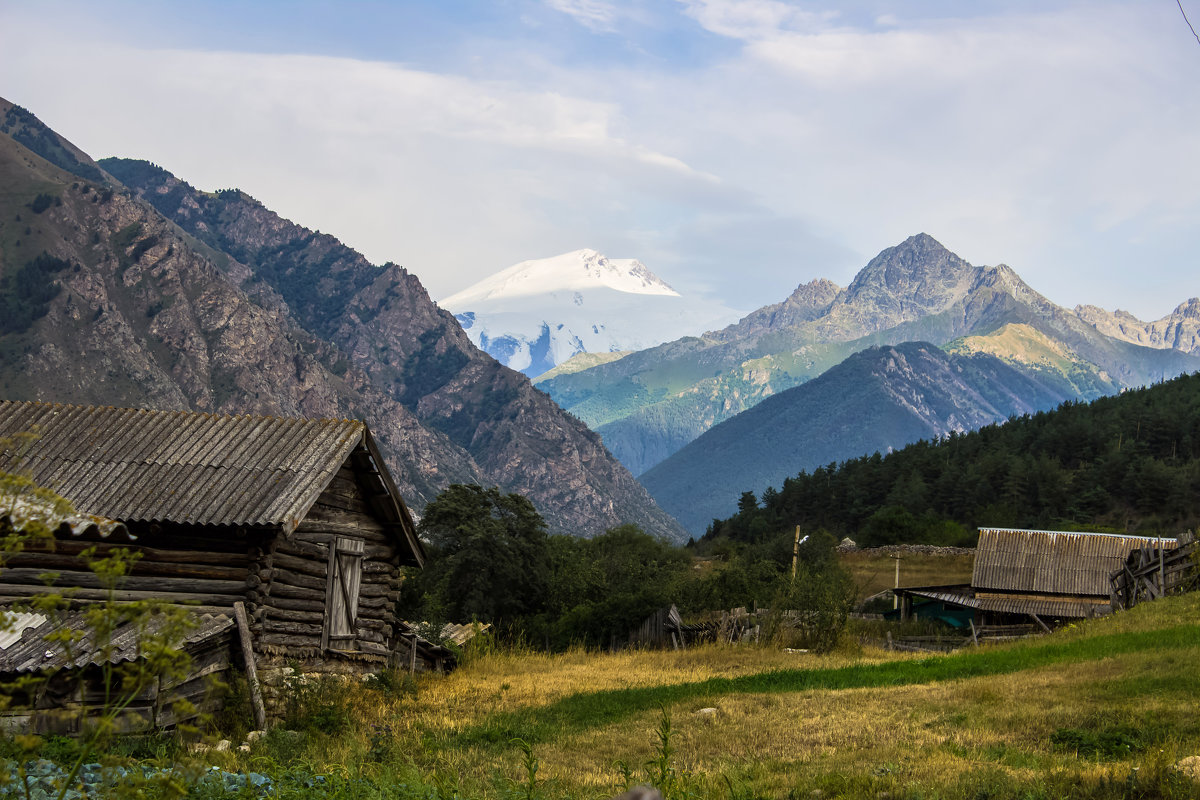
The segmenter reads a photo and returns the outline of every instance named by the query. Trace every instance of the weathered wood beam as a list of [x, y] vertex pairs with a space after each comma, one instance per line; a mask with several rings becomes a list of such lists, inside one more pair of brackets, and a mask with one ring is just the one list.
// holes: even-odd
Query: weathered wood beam
[[260, 687], [257, 676], [256, 659], [253, 647], [253, 641], [250, 631], [244, 605], [239, 602], [234, 605], [235, 620], [249, 685], [257, 730], [264, 730], [266, 726], [266, 714]]

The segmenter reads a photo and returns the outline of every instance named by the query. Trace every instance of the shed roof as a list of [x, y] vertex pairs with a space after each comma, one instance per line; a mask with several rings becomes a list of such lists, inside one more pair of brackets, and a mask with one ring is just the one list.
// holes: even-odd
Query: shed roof
[[[118, 664], [142, 657], [142, 646], [146, 638], [162, 632], [166, 617], [160, 614], [124, 621], [102, 642], [96, 641], [94, 628], [89, 624], [87, 610], [77, 609], [58, 619], [50, 619], [43, 615], [25, 613], [12, 615], [0, 651], [0, 673], [23, 673], [109, 663]], [[174, 636], [173, 646], [181, 647], [199, 642], [226, 631], [234, 625], [233, 618], [224, 614], [193, 614], [187, 629]], [[50, 634], [62, 634], [69, 631], [78, 635], [46, 638]], [[72, 642], [69, 648], [62, 643], [65, 638]]]
[[1109, 575], [1121, 566], [1132, 550], [1145, 547], [1158, 547], [1161, 540], [1165, 550], [1178, 546], [1176, 540], [1100, 533], [1044, 531], [981, 527], [971, 584], [976, 591], [984, 590], [1102, 597], [1107, 603], [1110, 590]]
[[[0, 438], [27, 432], [37, 433], [20, 465], [38, 483], [52, 488], [84, 512], [126, 522], [170, 521], [179, 523], [225, 525], [277, 525], [289, 532], [295, 528], [347, 458], [359, 447], [386, 502], [378, 504], [401, 527], [418, 563], [423, 559], [409, 512], [398, 495], [364, 422], [344, 419], [311, 419], [81, 406], [32, 402], [0, 402]], [[13, 468], [14, 453], [0, 452], [0, 468]]]
[[894, 591], [899, 595], [906, 595], [944, 602], [970, 609], [1015, 614], [1035, 614], [1049, 618], [1085, 618], [1107, 614], [1111, 609], [1108, 598], [1050, 596], [1042, 597], [1020, 596], [978, 596], [969, 585], [900, 588]]

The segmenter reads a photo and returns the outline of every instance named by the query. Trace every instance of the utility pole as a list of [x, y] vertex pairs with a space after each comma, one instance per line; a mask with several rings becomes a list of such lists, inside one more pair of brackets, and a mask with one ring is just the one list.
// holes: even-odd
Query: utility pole
[[895, 561], [895, 577], [893, 599], [893, 610], [897, 609], [899, 606], [898, 595], [895, 590], [898, 590], [899, 586], [900, 568], [900, 563], [902, 556], [899, 554], [894, 554], [891, 556]]
[[795, 532], [791, 576], [794, 583], [797, 572], [799, 547], [802, 544], [807, 541], [808, 535], [804, 536], [802, 540], [800, 537], [800, 526], [796, 525]]

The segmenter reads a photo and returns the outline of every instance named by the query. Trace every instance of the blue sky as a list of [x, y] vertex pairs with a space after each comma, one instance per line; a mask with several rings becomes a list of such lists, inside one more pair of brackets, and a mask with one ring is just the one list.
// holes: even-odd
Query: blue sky
[[[709, 296], [746, 310], [784, 298], [798, 283], [825, 276], [843, 285], [878, 251], [924, 230], [975, 264], [1009, 263], [1035, 288], [1062, 305], [1090, 303], [1155, 319], [1200, 291], [1195, 254], [1200, 251], [1200, 49], [1173, 2], [913, 2], [799, 3], [776, 0], [495, 0], [491, 2], [0, 2], [0, 95], [27, 107], [92, 155], [150, 158], [203, 190], [238, 186], [292, 220], [336, 235], [377, 262], [396, 261], [418, 275], [437, 299], [515, 262], [589, 246], [619, 258], [638, 258], [682, 292]], [[1200, 22], [1200, 1], [1182, 4]]]

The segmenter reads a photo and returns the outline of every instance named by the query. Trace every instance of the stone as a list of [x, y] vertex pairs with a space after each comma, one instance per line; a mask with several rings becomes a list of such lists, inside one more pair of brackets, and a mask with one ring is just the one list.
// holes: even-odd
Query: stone
[[706, 707], [697, 710], [694, 714], [701, 716], [712, 716], [718, 714], [718, 709], [714, 707]]
[[223, 739], [217, 742], [213, 749], [217, 752], [225, 752], [230, 750], [232, 746], [231, 740]]
[[1194, 782], [1200, 782], [1200, 755], [1192, 755], [1181, 760], [1174, 765], [1174, 769]]

